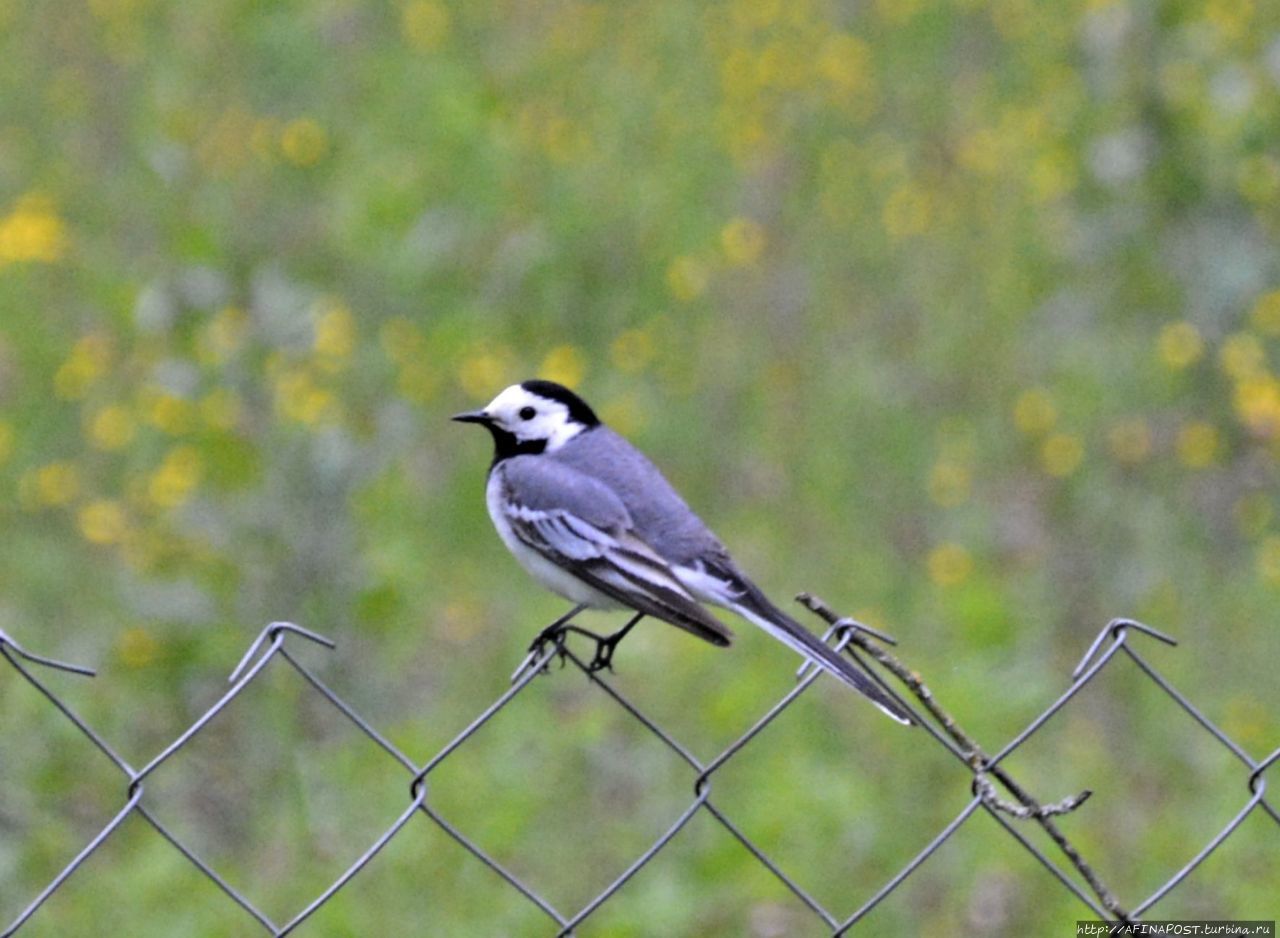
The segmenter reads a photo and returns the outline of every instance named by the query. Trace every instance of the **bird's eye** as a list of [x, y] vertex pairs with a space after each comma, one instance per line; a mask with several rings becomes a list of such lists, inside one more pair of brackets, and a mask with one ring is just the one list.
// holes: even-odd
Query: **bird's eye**
[[522, 421], [527, 421], [533, 419], [536, 415], [536, 409], [531, 406], [525, 406], [520, 410], [518, 415]]

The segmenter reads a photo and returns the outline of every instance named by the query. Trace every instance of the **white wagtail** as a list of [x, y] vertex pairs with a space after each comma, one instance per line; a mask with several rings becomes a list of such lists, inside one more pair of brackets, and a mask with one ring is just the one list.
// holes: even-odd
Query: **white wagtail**
[[[610, 666], [615, 644], [645, 615], [667, 621], [717, 646], [728, 646], [733, 633], [700, 605], [699, 600], [725, 607], [760, 627], [870, 699], [896, 721], [912, 722], [902, 707], [846, 659], [776, 607], [737, 566], [722, 543], [694, 513], [650, 460], [621, 436], [602, 424], [588, 404], [567, 388], [546, 380], [530, 380], [503, 390], [485, 409], [456, 415], [451, 419], [485, 425], [494, 437], [495, 452], [486, 487], [487, 508], [500, 537], [522, 566], [540, 583], [577, 605], [540, 635], [533, 648], [570, 630], [587, 635], [598, 642], [592, 670]], [[601, 609], [630, 608], [638, 613], [619, 632], [605, 638], [567, 624], [586, 607]]]

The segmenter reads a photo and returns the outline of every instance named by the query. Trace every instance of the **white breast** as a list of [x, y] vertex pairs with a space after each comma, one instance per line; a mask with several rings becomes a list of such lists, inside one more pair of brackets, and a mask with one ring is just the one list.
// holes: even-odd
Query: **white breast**
[[521, 541], [514, 532], [505, 510], [499, 467], [490, 473], [486, 489], [486, 505], [492, 521], [502, 541], [524, 569], [541, 585], [572, 602], [599, 609], [611, 609], [624, 608], [620, 603], [581, 580]]

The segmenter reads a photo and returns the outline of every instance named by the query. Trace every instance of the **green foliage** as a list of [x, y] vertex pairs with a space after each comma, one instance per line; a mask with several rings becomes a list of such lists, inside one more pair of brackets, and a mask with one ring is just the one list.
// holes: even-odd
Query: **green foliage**
[[[55, 679], [72, 704], [136, 766], [156, 753], [222, 693], [221, 677], [263, 623], [290, 618], [339, 640], [324, 676], [414, 758], [425, 759], [494, 698], [532, 635], [562, 608], [518, 573], [489, 528], [481, 497], [488, 442], [445, 418], [534, 373], [579, 386], [608, 420], [647, 449], [778, 601], [803, 588], [891, 632], [946, 705], [993, 750], [1048, 704], [1097, 630], [1113, 615], [1134, 615], [1183, 639], [1180, 650], [1152, 650], [1158, 666], [1256, 756], [1275, 748], [1280, 434], [1280, 8], [1273, 4], [901, 0], [620, 4], [314, 0], [283, 3], [0, 2], [0, 483], [4, 484], [0, 625], [34, 650], [99, 666], [98, 682]], [[680, 812], [693, 777], [566, 670], [523, 698], [442, 769], [432, 797], [452, 821], [566, 908], [595, 894]], [[230, 879], [284, 918], [344, 868], [403, 806], [403, 777], [283, 672], [157, 775], [155, 798]], [[919, 733], [899, 732], [839, 688], [824, 686], [727, 766], [715, 794], [738, 824], [834, 909], [851, 911], [961, 808], [968, 783]], [[1089, 787], [1099, 794], [1065, 825], [1132, 904], [1184, 863], [1247, 797], [1239, 769], [1122, 663], [1013, 760], [1046, 801]], [[122, 804], [114, 772], [14, 676], [0, 671], [0, 921], [7, 921]], [[722, 830], [701, 819], [591, 920], [587, 932], [612, 935], [803, 934], [815, 921]], [[424, 820], [308, 925], [308, 934], [535, 934], [547, 921]], [[793, 657], [744, 625], [729, 652], [647, 624], [619, 652], [619, 685], [702, 758], [714, 756], [788, 688]], [[1084, 910], [999, 831], [979, 817], [868, 920], [886, 934], [955, 934], [957, 920], [1002, 935], [1061, 931]], [[229, 934], [250, 924], [136, 818], [28, 926], [32, 934]], [[1274, 917], [1275, 829], [1250, 822], [1159, 914]]]

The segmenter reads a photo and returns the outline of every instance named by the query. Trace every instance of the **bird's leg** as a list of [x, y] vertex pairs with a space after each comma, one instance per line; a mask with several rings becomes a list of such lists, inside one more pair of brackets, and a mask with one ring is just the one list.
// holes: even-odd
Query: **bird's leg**
[[[540, 631], [529, 647], [528, 653], [511, 677], [513, 683], [537, 660], [541, 658], [548, 643], [554, 643], [563, 665], [566, 654], [564, 642], [567, 633], [570, 629], [581, 631], [569, 624], [574, 617], [587, 608], [584, 604], [578, 604]], [[544, 662], [540, 670], [547, 671], [547, 662]]]
[[605, 637], [591, 635], [596, 641], [596, 650], [592, 660], [588, 666], [588, 672], [594, 672], [606, 669], [613, 671], [612, 661], [613, 655], [617, 645], [628, 632], [644, 617], [644, 613], [636, 613], [624, 627], [612, 635]]

